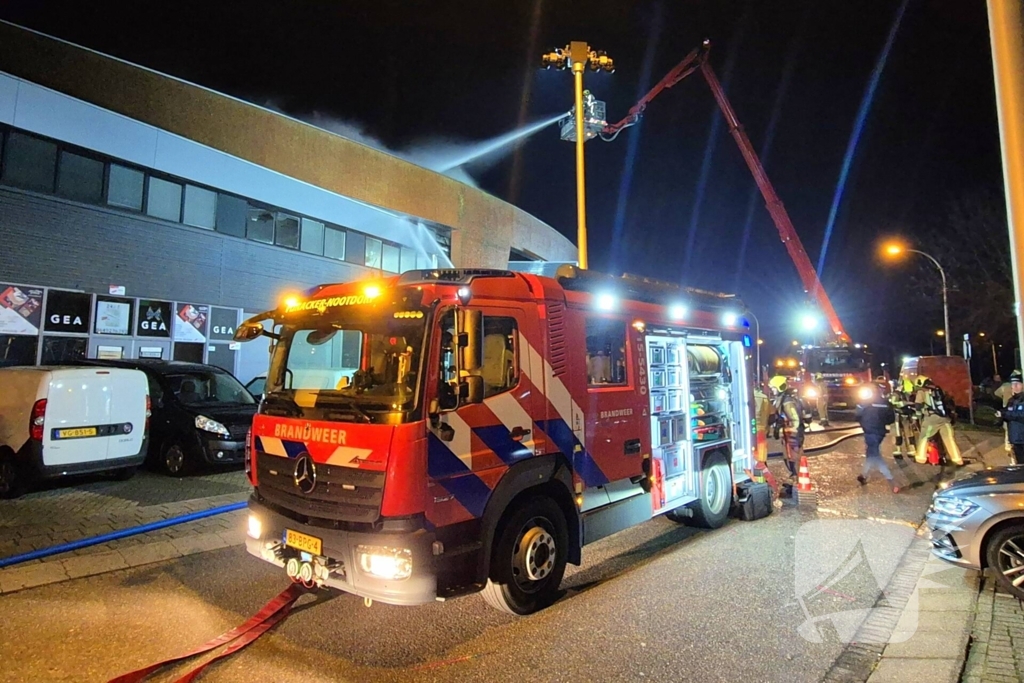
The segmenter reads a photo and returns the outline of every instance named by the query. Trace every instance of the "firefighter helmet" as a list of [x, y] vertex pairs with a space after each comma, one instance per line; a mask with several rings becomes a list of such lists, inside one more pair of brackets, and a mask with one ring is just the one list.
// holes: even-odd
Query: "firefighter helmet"
[[922, 375], [918, 375], [914, 380], [915, 387], [922, 388], [930, 382], [930, 378], [926, 376]]
[[787, 378], [781, 375], [776, 375], [769, 380], [769, 387], [778, 393], [782, 393], [788, 389]]

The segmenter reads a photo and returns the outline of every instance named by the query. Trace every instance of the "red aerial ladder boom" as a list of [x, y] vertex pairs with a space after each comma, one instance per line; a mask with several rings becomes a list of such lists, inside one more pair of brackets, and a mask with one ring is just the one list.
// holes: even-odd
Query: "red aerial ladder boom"
[[832, 341], [846, 343], [850, 341], [834, 308], [822, 285], [812, 264], [781, 201], [774, 189], [752, 145], [729, 102], [721, 85], [708, 60], [709, 42], [705, 41], [702, 47], [692, 51], [639, 101], [622, 121], [607, 126], [602, 132], [602, 136], [615, 135], [624, 128], [636, 123], [650, 101], [664, 90], [673, 86], [698, 69], [704, 77], [716, 101], [726, 120], [730, 132], [746, 162], [762, 195], [782, 241], [800, 276], [805, 292], [815, 299], [828, 321]]

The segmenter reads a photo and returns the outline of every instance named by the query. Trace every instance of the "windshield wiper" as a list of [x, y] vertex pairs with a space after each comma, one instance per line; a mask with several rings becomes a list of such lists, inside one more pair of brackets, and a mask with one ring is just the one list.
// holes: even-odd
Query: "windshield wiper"
[[[354, 399], [347, 399], [343, 397], [332, 397], [322, 401], [325, 404], [329, 405], [337, 403], [340, 403], [349, 409], [366, 423], [372, 423], [373, 419], [364, 411], [360, 408]], [[318, 399], [317, 403], [321, 403], [320, 399]]]

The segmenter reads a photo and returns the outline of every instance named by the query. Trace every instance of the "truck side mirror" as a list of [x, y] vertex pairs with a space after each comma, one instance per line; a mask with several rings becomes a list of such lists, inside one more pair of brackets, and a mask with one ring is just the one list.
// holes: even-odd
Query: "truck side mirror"
[[457, 319], [457, 334], [461, 365], [460, 370], [469, 373], [478, 372], [482, 364], [483, 336], [482, 313], [477, 310], [463, 309], [458, 310]]
[[264, 328], [260, 323], [244, 322], [237, 328], [233, 337], [235, 341], [241, 342], [253, 340], [264, 334]]

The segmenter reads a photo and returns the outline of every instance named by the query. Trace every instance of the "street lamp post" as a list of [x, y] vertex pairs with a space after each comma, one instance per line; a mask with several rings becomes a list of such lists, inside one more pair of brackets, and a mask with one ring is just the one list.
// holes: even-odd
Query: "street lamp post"
[[942, 284], [942, 291], [944, 322], [944, 332], [946, 352], [947, 357], [952, 355], [949, 319], [947, 281], [945, 271], [936, 259], [930, 255], [922, 251], [905, 247], [898, 244], [891, 244], [884, 249], [888, 255], [897, 256], [903, 253], [914, 253], [925, 257], [933, 263], [940, 273]]
[[609, 72], [614, 72], [614, 61], [604, 53], [591, 50], [588, 44], [582, 41], [572, 41], [566, 48], [554, 50], [544, 55], [542, 61], [545, 67], [563, 69], [569, 64], [573, 73], [575, 102], [574, 108], [575, 130], [577, 193], [577, 225], [578, 261], [580, 269], [588, 269], [588, 253], [586, 215], [585, 188], [584, 144], [588, 138], [586, 127], [586, 112], [584, 103], [583, 72], [588, 67], [595, 71], [599, 69]]

